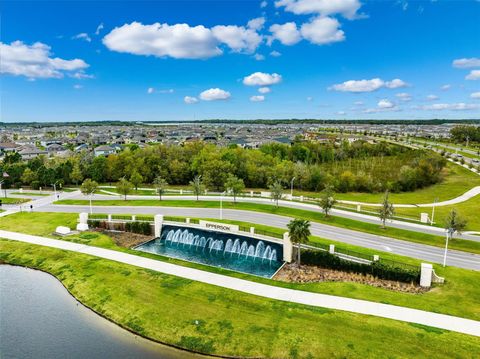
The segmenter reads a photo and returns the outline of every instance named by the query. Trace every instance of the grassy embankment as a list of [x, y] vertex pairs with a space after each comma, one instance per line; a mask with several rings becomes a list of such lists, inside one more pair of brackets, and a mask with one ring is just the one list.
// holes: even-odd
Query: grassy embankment
[[[224, 201], [223, 208], [228, 209], [247, 210], [280, 215], [290, 217], [301, 218], [316, 222], [378, 235], [386, 236], [407, 241], [430, 245], [440, 247], [444, 246], [444, 237], [417, 232], [393, 228], [383, 229], [378, 225], [335, 216], [325, 217], [323, 213], [299, 209], [284, 207], [276, 207], [272, 204], [261, 204], [242, 202], [233, 203]], [[92, 204], [98, 206], [155, 206], [178, 207], [205, 208], [219, 208], [220, 203], [217, 201], [200, 200], [202, 201], [184, 200], [132, 200], [93, 200]], [[480, 253], [480, 242], [469, 241], [465, 240], [453, 240], [450, 248], [465, 251], [476, 253]], [[88, 200], [61, 200], [54, 203], [56, 204], [75, 205], [89, 205]]]
[[[439, 275], [446, 277], [446, 284], [433, 287], [431, 291], [421, 294], [415, 294], [401, 293], [357, 283], [332, 282], [301, 284], [294, 284], [281, 282], [217, 268], [140, 252], [117, 246], [111, 238], [103, 233], [87, 233], [59, 238], [59, 239], [116, 250], [181, 265], [273, 285], [308, 291], [361, 299], [397, 305], [480, 320], [480, 288], [478, 284], [480, 280], [480, 272], [465, 270], [453, 267], [442, 268], [439, 264], [433, 266]], [[52, 234], [58, 224], [72, 227], [76, 226], [77, 215], [69, 213], [19, 213], [3, 218], [0, 222], [0, 229], [56, 238]], [[379, 254], [381, 258], [398, 261], [414, 265], [419, 265], [420, 261], [415, 259], [371, 250], [360, 247], [342, 244], [316, 237], [311, 237], [312, 243], [327, 244], [335, 244], [342, 248], [370, 255]], [[254, 226], [258, 229], [281, 233], [285, 230], [272, 227], [255, 225], [247, 222], [224, 220], [223, 222], [236, 224], [244, 226]]]
[[480, 342], [478, 338], [428, 327], [368, 316], [271, 300], [200, 283], [86, 255], [21, 243], [0, 240], [0, 259], [7, 263], [22, 265], [46, 271], [56, 276], [77, 299], [105, 317], [132, 331], [149, 338], [188, 349], [205, 353], [251, 357], [282, 358], [321, 358], [344, 357], [354, 358], [417, 357], [472, 358], [480, 356]]
[[12, 204], [12, 205], [25, 203], [30, 201], [32, 199], [22, 198], [18, 198], [10, 197], [4, 198], [6, 197], [0, 197], [0, 199], [2, 202], [2, 204]]

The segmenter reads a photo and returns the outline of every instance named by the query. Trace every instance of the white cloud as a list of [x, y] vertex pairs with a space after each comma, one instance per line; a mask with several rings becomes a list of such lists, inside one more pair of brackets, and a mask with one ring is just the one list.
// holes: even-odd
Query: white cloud
[[426, 110], [471, 110], [480, 108], [480, 105], [476, 104], [458, 103], [436, 103], [438, 104], [426, 105], [421, 107], [421, 109]]
[[182, 24], [172, 25], [156, 23], [151, 25], [144, 25], [138, 22], [134, 22], [114, 29], [103, 38], [103, 43], [111, 50], [119, 52], [124, 52], [139, 55], [151, 55], [159, 57], [167, 57], [191, 59], [200, 58], [207, 58], [220, 55], [222, 52], [218, 47], [218, 41], [214, 36], [211, 30], [201, 25], [192, 27], [186, 24]]
[[273, 50], [275, 51], [270, 52], [270, 56], [275, 57], [280, 57], [281, 55], [281, 53], [277, 51]]
[[433, 101], [438, 99], [439, 97], [437, 95], [431, 94], [427, 96], [426, 95], [426, 99], [430, 101]]
[[263, 1], [260, 3], [260, 7], [262, 8], [264, 8], [268, 5], [267, 1]]
[[79, 39], [84, 40], [88, 42], [91, 42], [91, 40], [90, 36], [86, 33], [80, 33], [72, 37], [72, 39]]
[[412, 98], [411, 94], [403, 92], [404, 93], [397, 93], [395, 96], [401, 100], [407, 102], [407, 101], [411, 101], [412, 99]]
[[270, 93], [271, 91], [272, 90], [268, 87], [261, 87], [258, 89], [258, 93], [259, 92], [263, 94]]
[[356, 101], [355, 100], [354, 105], [359, 106], [363, 106], [364, 104], [364, 102], [362, 101]]
[[279, 0], [274, 2], [276, 7], [285, 7], [285, 10], [298, 15], [303, 14], [318, 14], [324, 16], [335, 14], [340, 14], [349, 19], [357, 18], [357, 12], [361, 6], [360, 0]]
[[399, 79], [395, 79], [391, 81], [385, 81], [379, 78], [374, 78], [369, 80], [364, 79], [360, 80], [352, 80], [346, 81], [340, 84], [336, 84], [330, 87], [329, 89], [337, 91], [346, 92], [357, 92], [355, 93], [364, 92], [372, 92], [384, 87], [386, 88], [393, 89], [408, 86], [404, 81]]
[[300, 29], [300, 32], [303, 37], [304, 38], [314, 44], [321, 45], [336, 42], [345, 41], [345, 35], [343, 31], [339, 29], [340, 25], [337, 19], [326, 17], [318, 17], [309, 22], [302, 25]]
[[344, 115], [347, 113], [344, 111], [339, 111], [335, 114], [340, 115]]
[[407, 83], [397, 78], [398, 79], [393, 79], [395, 80], [385, 82], [385, 86], [388, 88], [393, 89], [405, 87], [409, 86], [408, 85]]
[[0, 73], [10, 74], [17, 76], [25, 76], [31, 79], [38, 78], [63, 78], [65, 72], [76, 71], [81, 71], [89, 66], [86, 62], [80, 59], [66, 60], [57, 57], [51, 58], [50, 46], [39, 42], [29, 46], [20, 41], [15, 41], [10, 44], [0, 43], [1, 62], [0, 63]]
[[462, 59], [457, 59], [453, 61], [452, 66], [458, 68], [465, 68], [480, 67], [480, 58], [460, 58]]
[[443, 85], [439, 88], [443, 91], [446, 91], [450, 89], [451, 87], [451, 85], [450, 84], [446, 84], [444, 85]]
[[263, 17], [259, 17], [257, 18], [251, 19], [247, 24], [247, 28], [257, 31], [262, 29], [265, 23], [265, 18]]
[[187, 104], [194, 104], [198, 102], [198, 99], [196, 97], [186, 96], [184, 98], [184, 102]]
[[265, 60], [265, 56], [261, 54], [258, 54], [258, 53], [254, 55], [255, 60], [260, 61], [261, 61]]
[[395, 105], [395, 104], [389, 100], [387, 99], [381, 99], [377, 104], [378, 108], [383, 109], [390, 109], [396, 106]]
[[475, 92], [471, 94], [470, 97], [474, 99], [480, 99], [480, 92]]
[[164, 94], [170, 94], [175, 92], [174, 89], [162, 89], [164, 90], [160, 90], [157, 92]]
[[471, 70], [469, 74], [464, 78], [467, 80], [480, 80], [480, 70]]
[[101, 31], [102, 30], [104, 29], [104, 25], [105, 24], [101, 23], [97, 26], [95, 33], [95, 35], [99, 35]]
[[156, 90], [152, 87], [149, 87], [147, 90], [147, 94], [153, 94], [155, 91]]
[[90, 79], [95, 78], [95, 76], [90, 74], [86, 74], [86, 73], [82, 71], [78, 71], [70, 75], [69, 76], [73, 78], [81, 80], [82, 79]]
[[240, 52], [253, 53], [261, 42], [262, 38], [254, 29], [248, 28], [247, 29], [241, 26], [229, 25], [227, 26], [221, 25], [212, 28], [212, 32], [216, 39], [230, 47], [234, 52]]
[[81, 89], [84, 87], [82, 85], [76, 84], [73, 86], [73, 88], [79, 90], [77, 89]]
[[250, 101], [255, 102], [261, 102], [265, 100], [265, 97], [262, 95], [255, 95], [250, 97]]
[[352, 80], [346, 81], [340, 84], [335, 84], [330, 88], [336, 91], [347, 92], [370, 92], [375, 91], [383, 87], [385, 83], [382, 79], [378, 78], [367, 80], [366, 79], [360, 80]]
[[309, 102], [313, 101], [313, 97], [311, 96], [309, 96], [305, 99]]
[[272, 85], [277, 84], [282, 81], [282, 76], [276, 73], [271, 74], [259, 72], [256, 72], [252, 74], [243, 78], [243, 84], [244, 84], [248, 86], [268, 86]]
[[212, 88], [201, 92], [199, 96], [201, 100], [208, 101], [222, 100], [226, 100], [230, 98], [231, 96], [230, 92], [223, 90], [219, 88]]
[[270, 26], [269, 31], [273, 34], [269, 37], [268, 42], [270, 45], [273, 40], [277, 40], [286, 45], [293, 45], [297, 43], [301, 40], [301, 36], [300, 32], [297, 28], [297, 25], [293, 22], [289, 22], [282, 25], [278, 24], [273, 24], [275, 25]]

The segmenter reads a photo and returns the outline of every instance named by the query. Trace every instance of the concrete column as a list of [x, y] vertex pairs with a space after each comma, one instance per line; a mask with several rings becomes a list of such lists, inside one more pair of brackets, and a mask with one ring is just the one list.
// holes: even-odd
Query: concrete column
[[112, 220], [112, 215], [110, 214], [108, 214], [107, 219], [108, 222], [111, 222]]
[[255, 232], [255, 227], [250, 227], [250, 234], [253, 234], [254, 236]]
[[429, 223], [429, 217], [428, 213], [421, 213], [421, 217], [420, 219], [421, 223]]
[[329, 252], [330, 254], [334, 254], [335, 252], [335, 245], [331, 244], [329, 246]]
[[373, 261], [379, 261], [379, 255], [373, 255]]
[[293, 250], [293, 246], [289, 236], [289, 232], [285, 232], [283, 236], [283, 260], [286, 262], [291, 263], [292, 261]]
[[300, 197], [300, 201], [303, 202], [304, 201], [304, 197], [302, 194]]
[[421, 263], [421, 265], [420, 286], [425, 287], [431, 287], [432, 277], [433, 268], [432, 264], [426, 263]]
[[184, 223], [189, 224], [190, 224], [190, 218], [186, 218], [186, 222]]
[[160, 237], [163, 224], [163, 222], [164, 216], [161, 214], [156, 214], [154, 217], [154, 232], [155, 238], [156, 238]]
[[180, 189], [180, 195], [183, 195], [183, 189]]
[[250, 191], [250, 197], [254, 197], [254, 191]]
[[86, 212], [84, 212], [79, 214], [79, 222], [77, 225], [76, 229], [79, 231], [85, 231], [89, 229], [88, 222], [88, 213]]
[[357, 208], [357, 212], [360, 212], [361, 210], [361, 205], [358, 204], [356, 208]]
[[132, 221], [135, 221], [136, 219], [136, 215], [132, 215]]

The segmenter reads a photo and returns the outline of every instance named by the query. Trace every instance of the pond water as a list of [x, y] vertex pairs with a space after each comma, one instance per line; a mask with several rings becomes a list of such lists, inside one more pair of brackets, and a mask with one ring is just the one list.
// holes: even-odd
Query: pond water
[[236, 234], [170, 225], [164, 225], [160, 237], [136, 247], [135, 249], [141, 251], [218, 267], [269, 278], [282, 266], [283, 249], [280, 244]]
[[206, 357], [178, 350], [152, 342], [137, 336], [121, 328], [96, 314], [76, 301], [55, 277], [42, 272], [26, 268], [4, 265], [0, 265], [0, 358], [5, 359], [21, 358], [52, 359], [58, 358], [121, 359], [126, 358], [198, 359]]

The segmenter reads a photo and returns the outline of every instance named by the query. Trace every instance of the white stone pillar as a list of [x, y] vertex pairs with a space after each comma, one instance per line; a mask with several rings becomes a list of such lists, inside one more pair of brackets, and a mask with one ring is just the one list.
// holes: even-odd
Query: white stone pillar
[[132, 221], [136, 221], [136, 215], [132, 215]]
[[89, 229], [88, 222], [88, 213], [84, 212], [83, 212], [79, 214], [79, 222], [77, 225], [76, 229], [79, 231], [85, 231]]
[[361, 210], [361, 206], [359, 203], [356, 208], [357, 208], [357, 212], [360, 212]]
[[289, 236], [289, 232], [285, 232], [283, 236], [283, 259], [285, 262], [292, 263], [293, 246]]
[[425, 287], [431, 287], [432, 277], [433, 268], [432, 264], [426, 263], [421, 263], [421, 265], [420, 286]]
[[250, 197], [254, 197], [254, 191], [250, 191]]
[[156, 238], [160, 237], [163, 224], [163, 222], [164, 216], [161, 214], [156, 214], [154, 217], [154, 232], [155, 238]]
[[180, 189], [180, 195], [183, 195], [183, 189]]
[[112, 215], [110, 214], [108, 214], [107, 219], [108, 222], [111, 222], [112, 220]]
[[302, 194], [300, 197], [300, 201], [303, 202], [304, 201], [304, 197]]
[[186, 219], [185, 223], [188, 224], [190, 224], [190, 218], [186, 218]]
[[331, 244], [329, 246], [329, 252], [330, 254], [334, 254], [335, 252], [335, 245]]
[[421, 223], [429, 223], [429, 217], [428, 213], [421, 213], [421, 217], [420, 219]]
[[373, 261], [379, 261], [379, 255], [373, 255]]
[[255, 227], [250, 227], [250, 234], [254, 235], [255, 233]]

